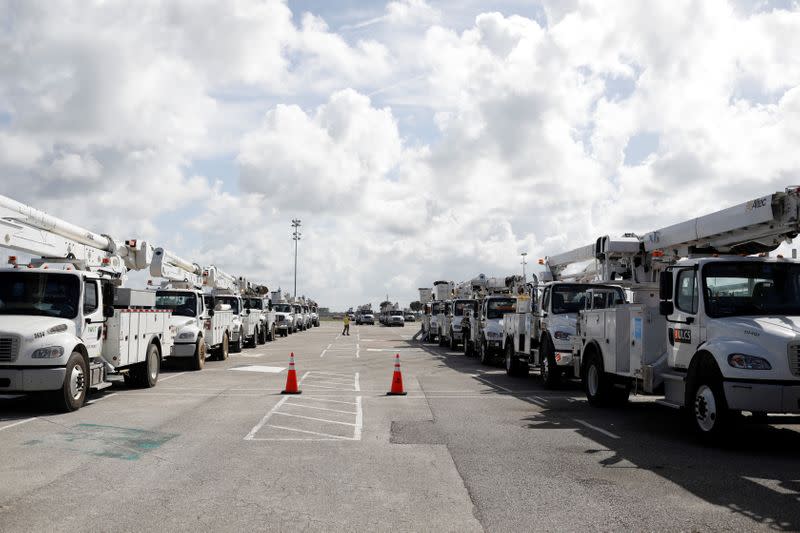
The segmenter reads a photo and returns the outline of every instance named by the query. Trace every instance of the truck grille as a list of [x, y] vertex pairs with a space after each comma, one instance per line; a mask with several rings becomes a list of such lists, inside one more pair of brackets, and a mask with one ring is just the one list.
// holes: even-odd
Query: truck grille
[[19, 337], [11, 336], [2, 336], [0, 339], [0, 362], [13, 362], [17, 359], [19, 347]]
[[800, 376], [800, 343], [797, 343], [789, 345], [788, 350], [789, 367], [793, 375]]

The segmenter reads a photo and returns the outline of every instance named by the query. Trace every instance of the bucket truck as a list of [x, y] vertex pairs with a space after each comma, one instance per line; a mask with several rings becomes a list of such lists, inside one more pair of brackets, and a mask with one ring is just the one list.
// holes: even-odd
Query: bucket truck
[[15, 255], [8, 258], [12, 268], [0, 269], [0, 392], [47, 392], [59, 410], [74, 411], [84, 404], [89, 389], [102, 389], [111, 385], [107, 378], [112, 374], [122, 374], [127, 384], [142, 387], [153, 387], [157, 382], [162, 356], [171, 350], [175, 332], [170, 323], [170, 312], [156, 309], [154, 295], [148, 292], [122, 288], [128, 270], [144, 270], [150, 262], [151, 247], [138, 241], [119, 242], [108, 236], [92, 232], [0, 195], [0, 246], [34, 256], [27, 268], [18, 265]]
[[255, 319], [255, 332], [253, 336], [248, 339], [252, 348], [258, 344], [263, 344], [269, 341], [274, 341], [276, 336], [276, 316], [274, 311], [270, 307], [269, 301], [266, 297], [269, 293], [269, 289], [265, 286], [261, 285], [247, 284], [243, 296], [243, 303], [249, 319]]
[[206, 289], [206, 295], [212, 297], [214, 305], [221, 308], [229, 309], [234, 313], [230, 328], [230, 351], [234, 353], [241, 352], [246, 340], [247, 333], [245, 326], [249, 326], [252, 335], [253, 321], [244, 321], [246, 315], [240, 294], [239, 279], [221, 270], [213, 264], [204, 269], [203, 276], [203, 282]]
[[459, 344], [463, 342], [462, 333], [462, 323], [469, 310], [474, 314], [478, 312], [478, 300], [473, 297], [472, 285], [470, 281], [459, 283], [455, 288], [455, 296], [450, 305], [445, 307], [444, 323], [440, 337], [440, 344], [449, 346], [451, 350], [456, 350]]
[[276, 325], [278, 333], [282, 336], [285, 337], [294, 332], [295, 328], [294, 321], [294, 312], [291, 305], [285, 300], [281, 290], [279, 289], [271, 293], [271, 303], [276, 315]]
[[505, 278], [487, 278], [482, 274], [470, 281], [478, 304], [478, 311], [474, 314], [468, 307], [466, 316], [462, 323], [462, 335], [465, 345], [464, 349], [465, 354], [478, 353], [482, 364], [489, 365], [499, 356], [503, 353], [503, 345], [504, 315], [516, 312], [516, 286], [521, 279], [518, 275]]
[[632, 303], [614, 304], [603, 291], [588, 290], [574, 343], [574, 370], [580, 374], [589, 402], [596, 405], [626, 400], [631, 389], [654, 392], [664, 386], [662, 404], [685, 411], [696, 432], [709, 441], [725, 433], [737, 413], [745, 411], [761, 417], [768, 413], [800, 413], [800, 262], [766, 255], [800, 233], [800, 188], [791, 188], [639, 236], [627, 253], [611, 254], [620, 241], [600, 236], [593, 245], [602, 281], [625, 284], [632, 293]]
[[366, 304], [359, 306], [356, 315], [356, 325], [360, 325], [365, 324], [374, 325], [374, 314], [372, 308], [372, 304]]
[[218, 306], [211, 295], [202, 292], [204, 271], [199, 265], [185, 260], [162, 248], [156, 248], [153, 253], [153, 259], [150, 265], [150, 276], [163, 280], [155, 294], [157, 308], [171, 311], [171, 321], [177, 332], [175, 343], [169, 356], [188, 360], [194, 370], [202, 370], [209, 353], [219, 360], [227, 360], [229, 351], [229, 344], [232, 332], [233, 313], [229, 308]]
[[418, 288], [419, 294], [419, 301], [422, 307], [420, 320], [421, 320], [420, 330], [422, 340], [427, 340], [430, 335], [431, 303], [432, 299], [432, 288]]
[[440, 280], [433, 283], [433, 298], [431, 305], [430, 325], [427, 338], [428, 342], [438, 341], [441, 345], [441, 331], [443, 324], [443, 318], [445, 313], [446, 301], [450, 299], [452, 292], [452, 282]]
[[[622, 288], [592, 284], [599, 277], [593, 244], [540, 260], [546, 269], [542, 277], [543, 284], [534, 276], [534, 282], [526, 286], [521, 294], [527, 302], [520, 301], [515, 314], [504, 321], [504, 344], [503, 349], [506, 371], [509, 376], [525, 376], [530, 367], [539, 368], [544, 388], [555, 388], [561, 383], [562, 377], [578, 377], [573, 373], [572, 344], [575, 335], [579, 312], [584, 308], [587, 291], [611, 291], [617, 303], [625, 300]], [[622, 238], [613, 245], [624, 253], [639, 246], [637, 239]]]
[[311, 301], [310, 305], [312, 320], [312, 325], [315, 327], [320, 327], [319, 306], [315, 301]]

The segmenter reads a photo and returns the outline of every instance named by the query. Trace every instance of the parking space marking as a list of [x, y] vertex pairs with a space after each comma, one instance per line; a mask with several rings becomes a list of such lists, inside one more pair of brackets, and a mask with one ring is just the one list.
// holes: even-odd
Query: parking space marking
[[318, 410], [346, 414], [350, 414], [354, 415], [357, 413], [353, 411], [348, 411], [333, 409], [314, 406], [297, 404], [295, 403], [286, 402], [284, 405], [291, 406], [300, 407], [308, 409]]
[[175, 374], [162, 378], [159, 379], [160, 382], [169, 381], [167, 380], [173, 379], [182, 375], [186, 374], [186, 372], [181, 372], [176, 374]]
[[509, 393], [515, 393], [512, 390], [492, 382], [484, 378], [475, 375], [475, 379], [479, 380], [489, 385], [500, 389]]
[[596, 431], [614, 439], [621, 439], [621, 437], [604, 429], [600, 428], [585, 421], [580, 419], [572, 419], [576, 422], [586, 427]]
[[242, 366], [230, 368], [229, 370], [236, 371], [252, 372], [269, 373], [275, 373], [273, 374], [281, 373], [284, 369], [284, 367], [278, 367], [258, 365], [249, 365], [245, 366]]
[[27, 423], [36, 419], [38, 417], [31, 417], [33, 418], [29, 418], [20, 420], [8, 425], [0, 427], [0, 431], [1, 431]]
[[275, 415], [284, 416], [303, 419], [322, 422], [350, 426], [355, 426], [355, 423], [351, 423], [339, 421], [307, 416], [281, 412], [276, 410]]

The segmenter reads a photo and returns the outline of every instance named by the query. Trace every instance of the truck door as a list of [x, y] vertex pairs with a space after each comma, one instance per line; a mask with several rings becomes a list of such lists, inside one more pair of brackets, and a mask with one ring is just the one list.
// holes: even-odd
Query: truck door
[[693, 355], [702, 341], [700, 337], [700, 324], [698, 318], [698, 307], [699, 295], [697, 273], [695, 268], [675, 269], [674, 276], [675, 282], [674, 305], [674, 312], [667, 317], [668, 339], [672, 365], [676, 368], [687, 369]]
[[104, 319], [102, 309], [101, 293], [99, 280], [93, 279], [85, 279], [83, 288], [82, 311], [83, 321], [81, 337], [87, 350], [89, 357], [93, 358], [101, 356]]

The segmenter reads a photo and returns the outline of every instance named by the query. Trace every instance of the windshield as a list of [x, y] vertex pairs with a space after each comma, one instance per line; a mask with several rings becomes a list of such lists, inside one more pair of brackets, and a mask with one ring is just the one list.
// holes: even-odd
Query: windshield
[[156, 309], [171, 310], [173, 315], [192, 317], [196, 317], [197, 305], [197, 299], [195, 294], [190, 292], [180, 292], [156, 291]]
[[393, 316], [403, 316], [403, 312], [401, 311], [391, 311], [390, 315], [391, 314]]
[[550, 298], [552, 299], [551, 310], [552, 314], [558, 314], [577, 313], [585, 308], [586, 296], [586, 291], [591, 288], [613, 291], [614, 296], [606, 304], [600, 307], [609, 307], [618, 303], [624, 302], [624, 292], [618, 287], [611, 287], [602, 285], [562, 284], [552, 286], [552, 294]]
[[218, 296], [216, 299], [217, 303], [225, 304], [230, 306], [234, 314], [239, 314], [239, 302], [238, 298], [222, 296]]
[[432, 304], [432, 314], [437, 314], [443, 311], [443, 303], [439, 302]]
[[255, 298], [252, 298], [245, 300], [245, 307], [249, 309], [263, 309], [262, 301], [259, 299]]
[[707, 315], [714, 317], [720, 317], [754, 315], [800, 315], [800, 265], [787, 263], [739, 262], [720, 262], [707, 264], [703, 270], [703, 290]]
[[80, 299], [80, 280], [78, 276], [40, 273], [7, 272], [1, 274], [0, 281], [0, 314], [37, 315], [70, 319], [74, 319], [78, 312]]
[[291, 312], [291, 307], [287, 304], [276, 304], [274, 307], [277, 312], [280, 312], [287, 313]]
[[492, 299], [487, 302], [487, 319], [497, 319], [502, 318], [504, 314], [516, 312], [516, 300], [512, 298], [504, 298], [502, 299]]
[[454, 303], [454, 316], [463, 316], [466, 310], [470, 309], [477, 312], [477, 301], [458, 301]]

